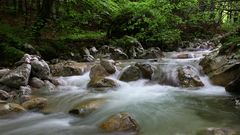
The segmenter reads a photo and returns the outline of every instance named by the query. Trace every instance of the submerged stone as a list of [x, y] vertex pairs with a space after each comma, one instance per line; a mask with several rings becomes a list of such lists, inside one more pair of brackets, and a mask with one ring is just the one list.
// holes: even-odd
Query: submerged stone
[[138, 133], [139, 131], [139, 126], [135, 119], [128, 113], [124, 112], [120, 113], [114, 115], [110, 117], [104, 122], [100, 125], [100, 129], [101, 129], [106, 132], [129, 132]]
[[18, 104], [12, 103], [9, 103], [5, 104], [0, 104], [0, 115], [4, 115], [12, 113], [24, 112], [25, 110], [23, 107]]
[[235, 131], [231, 129], [227, 128], [208, 128], [203, 130], [202, 130], [197, 133], [197, 135], [238, 135], [240, 134]]
[[86, 116], [90, 114], [96, 110], [100, 108], [106, 103], [106, 99], [98, 98], [100, 99], [92, 99], [84, 101], [77, 105], [73, 107], [74, 108], [70, 110], [69, 113], [70, 114], [76, 115], [82, 117]]
[[42, 108], [46, 107], [47, 103], [47, 99], [45, 98], [37, 97], [39, 98], [34, 98], [27, 101], [22, 104], [23, 107], [30, 110], [35, 109], [44, 109]]

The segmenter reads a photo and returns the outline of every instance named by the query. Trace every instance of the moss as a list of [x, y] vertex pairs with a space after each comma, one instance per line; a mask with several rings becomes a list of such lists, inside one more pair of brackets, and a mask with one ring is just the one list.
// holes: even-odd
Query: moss
[[121, 38], [117, 39], [113, 39], [110, 41], [110, 45], [117, 46], [125, 48], [125, 47], [136, 46], [140, 44], [140, 43], [136, 38], [129, 36], [126, 35]]
[[7, 45], [9, 44], [3, 43], [1, 44], [0, 45], [0, 49], [2, 53], [0, 55], [0, 65], [3, 66], [8, 66], [12, 65], [16, 62], [18, 61], [23, 57], [24, 53], [24, 52], [14, 47]]

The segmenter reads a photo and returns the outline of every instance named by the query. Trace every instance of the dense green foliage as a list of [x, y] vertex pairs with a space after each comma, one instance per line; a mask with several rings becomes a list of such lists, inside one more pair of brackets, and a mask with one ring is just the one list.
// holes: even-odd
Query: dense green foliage
[[[224, 32], [236, 30], [240, 23], [240, 11], [239, 13], [240, 2], [232, 0], [228, 1], [212, 0], [120, 0], [34, 0], [2, 0], [0, 3], [0, 34], [4, 35], [8, 41], [3, 43], [11, 48], [10, 51], [16, 53], [13, 48], [20, 51], [25, 51], [21, 45], [27, 42], [33, 44], [40, 53], [53, 55], [51, 58], [58, 55], [61, 50], [68, 50], [73, 51], [65, 45], [72, 41], [93, 40], [97, 40], [101, 39], [108, 40], [112, 43], [118, 39], [122, 39], [126, 35], [134, 37], [142, 43], [144, 47], [153, 46], [157, 46], [163, 48], [176, 47], [181, 41], [190, 40], [196, 38], [210, 38], [214, 35]], [[52, 45], [52, 42], [48, 45], [41, 45], [42, 41], [59, 41]]]

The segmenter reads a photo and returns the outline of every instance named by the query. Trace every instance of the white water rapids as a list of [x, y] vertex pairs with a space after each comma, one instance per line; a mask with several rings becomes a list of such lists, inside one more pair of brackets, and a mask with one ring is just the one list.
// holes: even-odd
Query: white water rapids
[[[89, 72], [81, 76], [62, 77], [62, 79], [66, 81], [66, 86], [59, 86], [60, 92], [53, 95], [48, 96], [49, 104], [47, 111], [51, 114], [44, 114], [32, 112], [11, 116], [1, 117], [0, 120], [0, 135], [103, 135], [107, 134], [100, 131], [99, 132], [98, 125], [111, 115], [121, 112], [129, 112], [136, 120], [140, 126], [140, 135], [195, 135], [199, 130], [210, 127], [227, 127], [235, 129], [238, 129], [240, 124], [240, 109], [235, 107], [231, 102], [229, 95], [225, 91], [223, 87], [211, 85], [207, 77], [200, 72], [201, 80], [204, 82], [205, 86], [199, 89], [186, 89], [178, 87], [174, 87], [166, 84], [150, 83], [146, 80], [140, 80], [133, 82], [127, 83], [119, 81], [120, 87], [103, 92], [92, 91], [86, 88], [89, 78]], [[161, 78], [168, 78], [174, 76], [172, 73], [179, 65], [190, 65], [195, 68], [199, 73], [200, 69], [198, 65], [199, 60], [205, 52], [195, 52], [194, 55], [197, 58], [185, 59], [175, 59], [171, 58], [177, 53], [170, 53], [166, 54], [167, 58], [164, 58], [155, 62], [150, 62], [159, 69], [154, 76], [156, 80], [162, 81]], [[107, 99], [107, 103], [101, 108], [92, 113], [88, 117], [82, 118], [74, 117], [68, 114], [68, 111], [75, 105], [86, 99], [93, 99], [95, 98], [103, 98]], [[124, 65], [130, 64], [133, 62], [127, 61], [123, 61]], [[116, 79], [117, 74], [110, 77]], [[161, 76], [163, 72], [165, 75]]]

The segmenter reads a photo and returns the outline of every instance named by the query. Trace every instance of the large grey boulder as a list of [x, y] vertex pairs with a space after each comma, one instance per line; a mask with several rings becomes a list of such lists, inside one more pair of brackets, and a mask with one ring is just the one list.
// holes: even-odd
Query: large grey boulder
[[48, 65], [44, 60], [40, 59], [36, 58], [38, 57], [33, 57], [31, 60], [32, 71], [32, 75], [41, 79], [49, 79], [50, 75], [50, 69]]
[[30, 79], [29, 84], [31, 87], [36, 88], [42, 88], [44, 85], [44, 81], [41, 80], [41, 79], [34, 77]]
[[50, 65], [51, 72], [53, 76], [66, 76], [81, 75], [83, 74], [90, 69], [88, 64], [86, 63], [81, 63], [73, 61], [69, 61], [71, 60], [67, 61], [63, 61], [59, 63], [52, 65]]
[[144, 63], [136, 63], [135, 66], [139, 68], [141, 70], [142, 76], [144, 79], [150, 79], [151, 81], [152, 77], [154, 71], [153, 68], [150, 64]]
[[127, 82], [134, 81], [135, 81], [139, 80], [142, 76], [141, 70], [136, 66], [130, 66], [124, 69], [123, 70], [120, 76], [119, 80]]
[[107, 78], [98, 78], [94, 79], [91, 79], [89, 83], [88, 82], [88, 87], [91, 88], [110, 88], [117, 87], [118, 86], [117, 82], [111, 79]]
[[96, 65], [95, 65], [91, 68], [90, 73], [90, 79], [98, 80], [96, 79], [100, 78], [103, 78], [109, 75], [110, 75], [102, 65], [98, 64]]
[[115, 61], [112, 60], [102, 59], [100, 61], [101, 66], [103, 66], [106, 71], [110, 74], [114, 74], [116, 72], [116, 68], [114, 64], [115, 64]]
[[204, 85], [199, 76], [193, 68], [189, 66], [184, 66], [179, 68], [178, 69], [178, 77], [180, 86], [185, 87], [200, 87], [204, 86]]
[[206, 73], [209, 77], [213, 84], [218, 85], [225, 86], [229, 84], [229, 83], [237, 78], [238, 78], [240, 70], [240, 63], [238, 59], [234, 57], [236, 57], [234, 53], [230, 55], [220, 55], [219, 53], [219, 49], [216, 49], [208, 55], [203, 58], [200, 63], [201, 67], [202, 66], [204, 73]]
[[0, 78], [6, 74], [10, 72], [10, 69], [0, 69]]
[[11, 71], [5, 75], [0, 79], [0, 83], [8, 86], [14, 88], [19, 88], [21, 86], [26, 86], [28, 83], [29, 78], [31, 71], [31, 65], [29, 64], [21, 64], [23, 65], [19, 66], [15, 69]]

